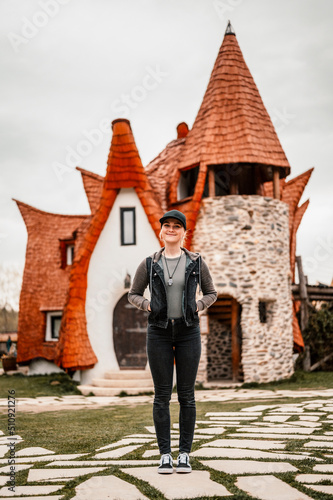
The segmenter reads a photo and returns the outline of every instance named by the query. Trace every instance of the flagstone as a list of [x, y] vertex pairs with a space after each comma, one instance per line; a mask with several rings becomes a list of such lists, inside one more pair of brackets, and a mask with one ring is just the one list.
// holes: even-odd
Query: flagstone
[[8, 446], [4, 445], [0, 445], [0, 457], [6, 456], [5, 455], [8, 451]]
[[[16, 472], [17, 472], [28, 469], [34, 466], [32, 465], [34, 464], [17, 464], [16, 462], [15, 467]], [[11, 471], [11, 467], [14, 465], [8, 465], [0, 468], [0, 473], [9, 474]], [[8, 464], [8, 461], [7, 462]]]
[[226, 429], [223, 427], [211, 427], [207, 428], [200, 428], [195, 430], [195, 433], [198, 435], [205, 434], [203, 435], [218, 434], [222, 434], [224, 433]]
[[110, 448], [114, 448], [120, 446], [127, 445], [133, 443], [143, 443], [143, 444], [151, 442], [155, 440], [154, 436], [149, 438], [124, 438], [118, 441], [104, 446], [97, 449], [95, 450], [97, 451], [104, 450]]
[[298, 416], [299, 418], [304, 415], [305, 416], [322, 416], [327, 414], [324, 412], [319, 412], [319, 411], [315, 413], [305, 412], [301, 414], [300, 412], [296, 412], [280, 411], [272, 411], [267, 414], [269, 415], [283, 415], [294, 416]]
[[184, 476], [180, 474], [174, 474], [170, 475], [158, 474], [155, 467], [143, 467], [145, 468], [121, 469], [121, 470], [141, 480], [146, 481], [152, 486], [161, 491], [168, 500], [188, 498], [190, 499], [202, 496], [208, 497], [211, 496], [218, 496], [223, 497], [232, 495], [223, 485], [211, 480], [209, 472], [205, 471], [200, 471], [194, 470], [191, 474], [190, 480], [184, 480]]
[[33, 456], [44, 455], [55, 454], [55, 452], [51, 450], [45, 449], [47, 448], [37, 447], [29, 447], [20, 450], [16, 452], [16, 456], [20, 457], [21, 456]]
[[137, 433], [139, 434], [133, 434], [124, 436], [124, 438], [146, 438], [150, 439], [152, 438], [151, 434], [147, 434], [147, 433], [145, 434], [141, 433], [143, 434]]
[[299, 474], [301, 475], [297, 475], [295, 479], [299, 482], [304, 483], [315, 483], [323, 481], [333, 481], [333, 474]]
[[108, 458], [116, 458], [121, 457], [143, 446], [142, 444], [137, 444], [139, 445], [129, 445], [124, 447], [118, 448], [108, 451], [96, 454], [93, 458], [99, 459]]
[[260, 458], [267, 458], [277, 460], [289, 460], [287, 459], [296, 460], [303, 460], [305, 459], [304, 455], [291, 454], [278, 452], [280, 453], [248, 449], [228, 448], [212, 448], [201, 448], [191, 453], [190, 455], [196, 457], [211, 458], [215, 457], [228, 458], [251, 458], [255, 459]]
[[8, 498], [11, 498], [11, 500], [59, 500], [63, 498], [63, 495], [54, 495], [50, 496], [49, 495], [45, 496], [22, 496], [18, 497], [16, 496], [4, 497], [0, 497], [0, 500], [8, 500]]
[[333, 474], [333, 464], [321, 464], [313, 467], [314, 472], [315, 471], [322, 472], [332, 472]]
[[108, 467], [91, 467], [87, 468], [81, 468], [59, 469], [30, 469], [28, 476], [28, 482], [56, 480], [69, 478], [70, 477], [72, 478], [85, 475], [99, 472], [104, 470]]
[[2, 486], [6, 484], [9, 480], [9, 479], [8, 475], [4, 476], [0, 476], [0, 486]]
[[[156, 456], [156, 455], [160, 456], [159, 450], [157, 449], [155, 450], [146, 450], [142, 455], [143, 458], [148, 458], [152, 456]], [[178, 452], [178, 447], [174, 447], [173, 449], [171, 446], [171, 452], [174, 453]]]
[[233, 416], [235, 417], [227, 416], [218, 416], [214, 417], [210, 417], [210, 421], [234, 421], [243, 421], [241, 420], [248, 421], [253, 421], [258, 420], [259, 417], [257, 416]]
[[[284, 434], [273, 434], [265, 433], [265, 438], [270, 439], [298, 439], [296, 440], [305, 439], [309, 439], [309, 435], [303, 434], [305, 435], [299, 434], [288, 434], [287, 436]], [[235, 432], [237, 433], [232, 433], [228, 434], [228, 437], [244, 437], [248, 438], [250, 437], [261, 438], [263, 437], [263, 433], [249, 433]], [[311, 436], [311, 439], [315, 437]]]
[[46, 495], [57, 491], [63, 487], [63, 485], [39, 485], [35, 486], [16, 486], [14, 495], [8, 488], [9, 487], [4, 487], [0, 489], [0, 495], [3, 495], [5, 497], [10, 497], [24, 495]]
[[322, 424], [318, 422], [304, 421], [293, 421], [288, 424], [287, 422], [287, 425], [293, 425], [305, 427], [317, 428], [322, 427]]
[[[300, 420], [305, 421], [318, 421], [320, 417], [318, 416], [304, 415], [300, 415], [299, 418]], [[333, 419], [333, 416], [332, 417]]]
[[218, 471], [224, 472], [228, 474], [252, 474], [265, 473], [269, 474], [298, 471], [298, 469], [290, 464], [285, 462], [268, 462], [249, 460], [199, 460], [202, 464]]
[[[271, 408], [275, 408], [278, 406], [276, 405], [256, 405], [256, 406], [244, 408], [244, 412], [261, 412]], [[243, 410], [239, 410], [242, 412], [243, 414]]]
[[144, 460], [140, 459], [136, 460], [119, 460], [95, 460], [73, 461], [56, 461], [49, 464], [48, 463], [48, 467], [54, 467], [52, 466], [63, 467], [74, 466], [78, 467], [91, 466], [102, 466], [117, 465], [121, 465], [125, 466], [127, 465], [131, 466], [140, 465], [154, 465], [159, 463], [160, 459], [150, 460]]
[[328, 442], [322, 441], [318, 442], [314, 441], [310, 441], [310, 442], [304, 444], [304, 447], [309, 448], [333, 448], [333, 442]]
[[244, 411], [237, 411], [233, 412], [208, 412], [204, 415], [206, 416], [213, 417], [219, 417], [228, 416], [235, 417], [247, 415], [250, 416], [261, 416], [262, 414], [262, 412]]
[[287, 421], [290, 417], [290, 416], [277, 415], [275, 416], [264, 416], [263, 419], [264, 421], [275, 422], [283, 422]]
[[254, 427], [244, 427], [240, 428], [237, 432], [247, 432], [251, 433], [254, 432], [269, 433], [273, 433], [298, 434], [296, 433], [310, 434], [314, 432], [314, 428], [285, 427], [271, 427], [269, 428], [253, 426]]
[[202, 446], [215, 447], [231, 447], [257, 449], [285, 449], [285, 443], [270, 441], [251, 440], [231, 439], [219, 439], [205, 444]]
[[[74, 454], [52, 455], [51, 456], [47, 455], [40, 456], [34, 457], [36, 456], [30, 457], [19, 457], [15, 459], [15, 463], [47, 462], [55, 460], [69, 460], [81, 457], [82, 456], [89, 454], [87, 453], [83, 453], [81, 454]], [[0, 459], [0, 464], [7, 463], [8, 463], [8, 459]]]
[[310, 488], [316, 491], [326, 493], [332, 495], [333, 495], [333, 486], [331, 485], [318, 485], [306, 484], [306, 488]]
[[299, 491], [283, 481], [282, 480], [270, 475], [264, 476], [245, 476], [237, 478], [236, 486], [256, 498], [262, 500], [279, 500], [283, 499], [294, 500], [311, 500], [311, 497]]
[[76, 494], [71, 500], [87, 500], [87, 498], [98, 498], [98, 500], [119, 500], [121, 491], [121, 500], [147, 500], [147, 497], [140, 492], [136, 486], [113, 475], [108, 476], [99, 476], [90, 478], [79, 485], [75, 488]]

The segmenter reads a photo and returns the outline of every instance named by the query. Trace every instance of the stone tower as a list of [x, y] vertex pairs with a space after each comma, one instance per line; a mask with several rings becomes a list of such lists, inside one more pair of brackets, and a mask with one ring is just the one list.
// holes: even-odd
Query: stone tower
[[[203, 352], [199, 375], [203, 381], [227, 379], [262, 382], [285, 378], [293, 374], [293, 357], [292, 302], [289, 245], [289, 206], [280, 199], [280, 180], [290, 174], [289, 164], [251, 74], [244, 60], [234, 32], [229, 23], [200, 108], [192, 128], [187, 134], [170, 189], [170, 206], [183, 211], [187, 216], [191, 231], [189, 244], [192, 251], [199, 251], [210, 267], [219, 298], [208, 311], [203, 323], [207, 325], [207, 335], [203, 335]], [[273, 197], [265, 196], [265, 185], [268, 181], [273, 184]]]

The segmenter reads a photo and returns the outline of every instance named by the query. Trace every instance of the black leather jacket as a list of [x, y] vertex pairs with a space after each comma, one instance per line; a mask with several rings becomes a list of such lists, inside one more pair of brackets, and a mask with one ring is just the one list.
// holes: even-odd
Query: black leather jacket
[[[149, 304], [151, 311], [148, 317], [149, 324], [165, 328], [168, 326], [166, 284], [165, 284], [163, 267], [161, 259], [161, 255], [164, 248], [143, 260], [136, 271], [132, 286], [128, 294], [128, 301], [140, 309], [148, 311]], [[209, 270], [207, 265], [198, 253], [191, 252], [184, 248], [182, 248], [186, 254], [185, 284], [182, 301], [183, 318], [187, 326], [191, 326], [199, 323], [199, 318], [197, 310], [203, 310], [209, 307], [216, 300], [217, 296]], [[149, 284], [151, 298], [150, 302], [142, 295]], [[196, 302], [196, 293], [198, 285], [204, 296]]]

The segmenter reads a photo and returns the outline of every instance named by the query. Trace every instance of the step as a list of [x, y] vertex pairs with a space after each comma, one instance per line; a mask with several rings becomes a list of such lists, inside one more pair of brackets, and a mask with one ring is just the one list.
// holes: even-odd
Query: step
[[104, 378], [109, 379], [118, 380], [133, 379], [137, 380], [138, 379], [150, 379], [151, 381], [151, 374], [150, 370], [144, 370], [140, 369], [142, 370], [109, 370], [104, 374]]
[[97, 378], [92, 380], [92, 385], [99, 387], [111, 387], [126, 390], [126, 388], [136, 388], [144, 390], [144, 389], [149, 388], [150, 391], [153, 387], [153, 382], [151, 378], [147, 379], [117, 379]]
[[[83, 395], [87, 396], [92, 393], [96, 396], [104, 397], [117, 396], [123, 391], [119, 388], [97, 387], [90, 385], [79, 385], [78, 388]], [[136, 395], [140, 392], [153, 392], [153, 390], [149, 390], [146, 387], [145, 390], [140, 390], [137, 388], [126, 388], [125, 392], [129, 395]]]

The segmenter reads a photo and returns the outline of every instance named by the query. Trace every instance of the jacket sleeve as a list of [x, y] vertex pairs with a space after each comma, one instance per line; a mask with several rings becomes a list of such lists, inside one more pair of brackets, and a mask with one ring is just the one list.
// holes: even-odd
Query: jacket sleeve
[[128, 293], [128, 301], [133, 305], [139, 309], [146, 311], [148, 311], [149, 300], [143, 296], [144, 292], [148, 285], [149, 281], [149, 277], [147, 272], [146, 259], [144, 259], [137, 268], [130, 291]]
[[203, 295], [197, 302], [198, 310], [199, 311], [205, 310], [209, 307], [216, 301], [217, 297], [217, 293], [214, 286], [213, 282], [208, 266], [201, 256], [201, 287]]

